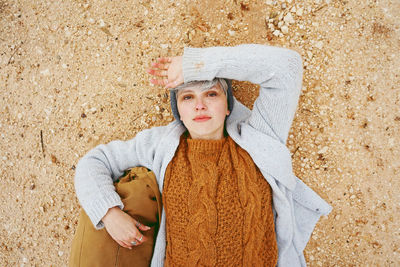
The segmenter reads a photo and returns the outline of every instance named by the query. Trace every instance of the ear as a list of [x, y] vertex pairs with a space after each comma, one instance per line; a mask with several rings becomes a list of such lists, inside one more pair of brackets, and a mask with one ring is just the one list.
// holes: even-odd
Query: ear
[[228, 116], [230, 113], [229, 109], [228, 111], [227, 109], [226, 115]]

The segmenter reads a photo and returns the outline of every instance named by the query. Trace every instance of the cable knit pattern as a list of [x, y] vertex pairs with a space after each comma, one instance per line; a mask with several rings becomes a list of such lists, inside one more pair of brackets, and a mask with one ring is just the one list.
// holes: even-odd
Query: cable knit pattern
[[231, 137], [220, 140], [195, 140], [182, 138], [176, 154], [166, 172], [163, 197], [166, 214], [167, 243], [166, 266], [275, 266], [277, 262], [277, 250], [272, 209], [271, 189], [247, 153], [234, 142]]

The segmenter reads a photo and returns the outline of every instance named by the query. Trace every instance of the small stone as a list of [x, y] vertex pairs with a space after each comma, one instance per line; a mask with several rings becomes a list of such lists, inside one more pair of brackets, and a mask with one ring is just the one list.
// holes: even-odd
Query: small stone
[[230, 36], [234, 36], [236, 32], [233, 30], [228, 30], [228, 32]]
[[50, 74], [50, 73], [49, 69], [45, 69], [45, 70], [40, 71], [40, 75], [41, 74], [45, 76], [49, 76]]
[[63, 63], [65, 64], [62, 64], [62, 68], [65, 69], [67, 68], [67, 64]]
[[273, 33], [273, 35], [277, 36], [278, 38], [281, 34], [282, 33], [278, 30], [275, 30]]
[[283, 34], [287, 34], [288, 32], [288, 26], [287, 25], [283, 25], [281, 28], [281, 30]]
[[295, 22], [290, 12], [284, 17], [284, 21], [289, 24], [293, 24]]
[[58, 251], [58, 254], [60, 257], [63, 256], [64, 252], [62, 251]]
[[162, 44], [159, 46], [163, 49], [167, 49], [169, 45], [167, 44]]
[[99, 21], [99, 25], [102, 29], [102, 27], [106, 27], [106, 26], [105, 22], [101, 19]]
[[17, 118], [20, 119], [22, 118], [22, 114], [20, 113], [18, 113]]
[[89, 18], [88, 21], [90, 24], [94, 24], [95, 22], [96, 21], [92, 18]]
[[223, 25], [219, 24], [216, 26], [218, 30], [220, 30], [222, 26]]
[[32, 183], [29, 188], [31, 189], [29, 190], [34, 190], [35, 189], [35, 185], [36, 184]]
[[298, 10], [297, 8], [296, 15], [298, 16], [302, 16], [303, 14], [303, 8], [299, 8]]
[[323, 154], [327, 152], [328, 148], [326, 145], [325, 147], [324, 147], [317, 152], [319, 154]]
[[315, 47], [319, 48], [317, 49], [322, 49], [323, 45], [323, 42], [322, 41], [318, 41], [315, 45]]

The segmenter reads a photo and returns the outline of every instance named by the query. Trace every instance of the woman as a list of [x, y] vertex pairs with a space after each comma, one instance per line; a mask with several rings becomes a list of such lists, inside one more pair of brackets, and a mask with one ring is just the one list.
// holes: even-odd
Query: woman
[[[293, 174], [290, 153], [285, 145], [296, 108], [302, 81], [302, 69], [301, 58], [296, 52], [282, 48], [259, 45], [242, 45], [234, 47], [186, 48], [182, 57], [162, 58], [153, 63], [149, 73], [156, 76], [151, 82], [171, 89], [171, 107], [176, 120], [168, 125], [145, 130], [129, 141], [115, 141], [97, 147], [82, 158], [77, 166], [75, 182], [78, 199], [97, 229], [105, 226], [111, 237], [123, 247], [131, 248], [147, 241], [141, 233], [148, 229], [122, 211], [123, 205], [113, 186], [113, 180], [120, 176], [125, 169], [135, 166], [143, 166], [154, 171], [162, 195], [164, 208], [152, 260], [152, 266], [170, 265], [214, 265], [305, 266], [303, 251], [319, 217], [330, 212], [332, 208]], [[260, 93], [251, 112], [232, 97], [229, 79], [248, 81], [260, 85]]]

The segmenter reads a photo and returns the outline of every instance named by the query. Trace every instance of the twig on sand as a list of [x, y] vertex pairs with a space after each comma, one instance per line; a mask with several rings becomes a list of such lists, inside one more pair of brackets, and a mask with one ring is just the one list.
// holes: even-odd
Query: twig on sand
[[15, 48], [8, 61], [7, 65], [8, 65], [10, 64], [13, 57], [18, 50], [22, 45], [24, 42], [25, 41], [21, 41], [21, 43]]
[[43, 157], [45, 157], [44, 145], [43, 138], [43, 132], [41, 129], [40, 131], [41, 145]]
[[297, 146], [295, 150], [292, 154], [291, 158], [292, 158], [293, 160], [294, 156], [298, 150], [299, 148], [299, 146]]

